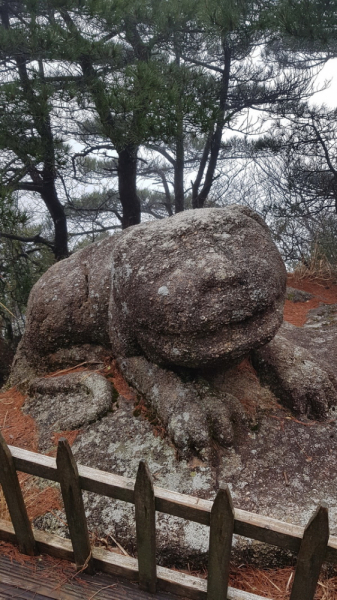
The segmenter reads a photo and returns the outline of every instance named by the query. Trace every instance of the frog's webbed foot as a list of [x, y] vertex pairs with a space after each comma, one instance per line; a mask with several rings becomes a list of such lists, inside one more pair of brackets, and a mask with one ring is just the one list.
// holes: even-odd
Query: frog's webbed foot
[[299, 415], [305, 415], [312, 418], [324, 419], [330, 406], [337, 404], [337, 379], [328, 367], [317, 363], [314, 357], [306, 350], [290, 342], [278, 333], [270, 343], [253, 353], [253, 364], [262, 380], [268, 385], [283, 404]]
[[177, 374], [147, 361], [144, 357], [134, 357], [119, 360], [119, 366], [125, 378], [145, 399], [146, 403], [152, 407], [165, 427], [181, 456], [188, 456], [192, 451], [202, 456], [207, 456], [213, 438], [222, 446], [228, 446], [233, 443], [234, 435], [233, 424], [246, 421], [244, 410], [239, 401], [229, 394], [217, 393], [206, 383], [184, 383]]

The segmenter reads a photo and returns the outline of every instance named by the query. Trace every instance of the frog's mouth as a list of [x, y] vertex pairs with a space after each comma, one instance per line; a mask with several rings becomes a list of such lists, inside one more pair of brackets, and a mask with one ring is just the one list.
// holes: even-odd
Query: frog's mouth
[[283, 321], [283, 298], [278, 298], [267, 311], [260, 311], [243, 319], [224, 323], [215, 328], [196, 328], [187, 335], [182, 331], [178, 334], [162, 331], [155, 336], [153, 330], [143, 329], [137, 329], [137, 340], [139, 345], [147, 358], [159, 364], [195, 368], [213, 366], [219, 363], [226, 363], [230, 364], [247, 355], [250, 351], [258, 348], [269, 342], [273, 338]]

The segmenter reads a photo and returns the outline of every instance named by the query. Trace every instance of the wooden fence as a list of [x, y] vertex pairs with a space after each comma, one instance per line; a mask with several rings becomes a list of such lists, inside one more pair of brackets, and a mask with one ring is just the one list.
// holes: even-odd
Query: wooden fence
[[[321, 567], [323, 562], [337, 563], [337, 537], [329, 537], [328, 510], [324, 504], [319, 507], [305, 528], [233, 508], [228, 488], [220, 489], [213, 502], [155, 487], [146, 464], [141, 460], [136, 481], [91, 468], [76, 464], [67, 440], [60, 439], [56, 459], [7, 445], [0, 434], [0, 480], [13, 524], [0, 520], [0, 539], [17, 543], [21, 552], [32, 555], [41, 552], [75, 562], [77, 567], [91, 574], [96, 570], [126, 577], [138, 581], [141, 588], [155, 594], [155, 590], [163, 590], [197, 600], [264, 600], [259, 596], [228, 587], [229, 565], [233, 534], [261, 541], [297, 553], [297, 565], [289, 600], [313, 600]], [[155, 515], [157, 511], [210, 526], [208, 574], [207, 581], [156, 565], [156, 544]], [[82, 489], [134, 504], [135, 508], [137, 547], [138, 559], [113, 553], [101, 548], [91, 548], [82, 498]], [[25, 506], [16, 471], [27, 473], [60, 483], [71, 541], [32, 529]]]

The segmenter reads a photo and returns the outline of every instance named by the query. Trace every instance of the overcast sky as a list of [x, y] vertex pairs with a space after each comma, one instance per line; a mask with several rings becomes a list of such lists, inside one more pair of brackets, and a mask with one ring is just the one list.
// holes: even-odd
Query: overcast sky
[[321, 104], [325, 103], [331, 108], [337, 108], [337, 58], [329, 61], [324, 67], [317, 80], [317, 86], [323, 84], [324, 80], [331, 80], [328, 89], [325, 90], [314, 95], [311, 102], [315, 104]]

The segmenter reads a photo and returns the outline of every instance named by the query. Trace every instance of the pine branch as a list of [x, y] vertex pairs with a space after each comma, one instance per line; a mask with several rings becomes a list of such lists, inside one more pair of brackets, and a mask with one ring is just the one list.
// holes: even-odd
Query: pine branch
[[54, 248], [54, 244], [44, 238], [38, 234], [34, 236], [30, 237], [18, 236], [20, 235], [6, 233], [0, 231], [0, 237], [7, 239], [24, 242], [25, 243], [37, 243], [45, 245], [51, 249], [52, 251]]

